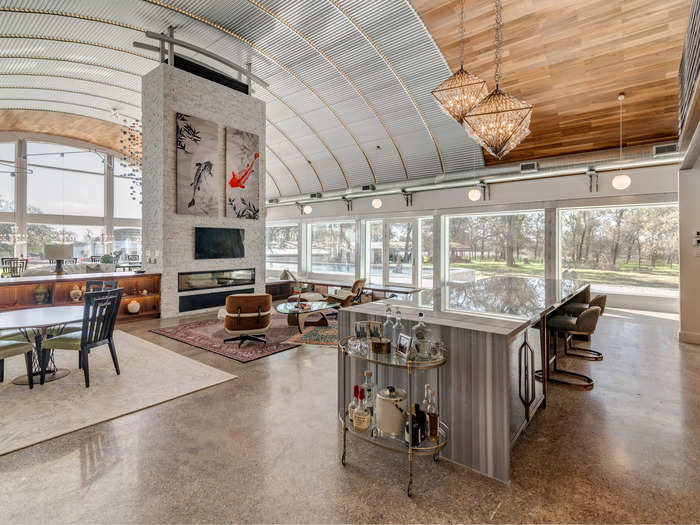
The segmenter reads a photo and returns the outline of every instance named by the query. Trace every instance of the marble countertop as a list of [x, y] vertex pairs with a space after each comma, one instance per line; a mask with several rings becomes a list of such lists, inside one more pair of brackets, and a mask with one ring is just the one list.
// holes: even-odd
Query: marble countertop
[[519, 331], [541, 317], [543, 313], [585, 289], [587, 284], [579, 281], [521, 277], [498, 276], [486, 278], [470, 283], [465, 283], [424, 290], [405, 296], [350, 307], [348, 310], [384, 317], [388, 305], [401, 310], [403, 319], [417, 320], [418, 313], [422, 311], [426, 323], [464, 328], [508, 335]]

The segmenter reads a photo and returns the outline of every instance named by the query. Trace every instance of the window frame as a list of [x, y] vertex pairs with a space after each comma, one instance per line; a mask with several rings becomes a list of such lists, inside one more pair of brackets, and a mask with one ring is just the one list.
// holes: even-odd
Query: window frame
[[[0, 132], [0, 142], [15, 143], [15, 179], [14, 212], [0, 212], [0, 223], [14, 223], [16, 232], [14, 250], [16, 256], [27, 255], [27, 224], [45, 224], [55, 226], [101, 226], [105, 234], [105, 252], [113, 251], [114, 228], [123, 227], [138, 227], [143, 231], [142, 218], [118, 218], [114, 216], [114, 162], [121, 157], [120, 153], [86, 142], [53, 135], [25, 132]], [[104, 156], [103, 188], [104, 208], [104, 215], [71, 215], [27, 213], [28, 197], [27, 170], [30, 164], [39, 164], [26, 161], [27, 142], [47, 143], [92, 151]], [[65, 168], [57, 168], [50, 165], [49, 169], [60, 171], [66, 174], [74, 172], [98, 175], [101, 173]]]

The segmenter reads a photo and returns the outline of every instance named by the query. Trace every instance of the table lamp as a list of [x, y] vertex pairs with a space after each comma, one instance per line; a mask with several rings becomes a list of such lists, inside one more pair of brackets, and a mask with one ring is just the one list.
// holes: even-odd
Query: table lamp
[[69, 244], [46, 244], [44, 247], [44, 256], [48, 259], [57, 261], [54, 273], [59, 275], [64, 274], [64, 270], [63, 266], [64, 260], [73, 258], [73, 246]]

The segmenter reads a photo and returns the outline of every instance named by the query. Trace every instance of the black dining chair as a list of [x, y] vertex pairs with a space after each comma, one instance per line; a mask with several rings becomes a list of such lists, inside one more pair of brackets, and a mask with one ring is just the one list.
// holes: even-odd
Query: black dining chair
[[86, 388], [90, 386], [89, 377], [89, 354], [91, 349], [105, 345], [108, 345], [116, 373], [120, 375], [120, 370], [113, 338], [114, 328], [123, 293], [122, 287], [112, 290], [86, 292], [82, 328], [80, 332], [74, 332], [50, 338], [42, 342], [40, 354], [41, 368], [41, 381], [43, 385], [49, 355], [51, 350], [76, 350], [79, 354], [80, 366], [83, 370]]
[[90, 256], [90, 262], [93, 263], [100, 263], [102, 258], [102, 256]]
[[32, 356], [33, 349], [31, 343], [14, 340], [0, 339], [0, 383], [4, 382], [4, 361], [5, 359], [13, 356], [24, 355], [27, 373], [29, 389], [32, 389], [34, 384], [33, 381]]

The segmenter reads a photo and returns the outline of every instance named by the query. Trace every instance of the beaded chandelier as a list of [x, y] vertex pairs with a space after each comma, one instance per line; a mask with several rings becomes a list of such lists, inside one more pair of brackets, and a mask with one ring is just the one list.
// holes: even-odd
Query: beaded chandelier
[[495, 42], [496, 52], [495, 89], [489, 94], [465, 116], [462, 123], [468, 134], [494, 157], [501, 159], [520, 143], [530, 132], [529, 128], [532, 106], [500, 90], [502, 49], [502, 35], [501, 0], [495, 0], [496, 27]]
[[461, 26], [460, 51], [460, 68], [431, 92], [445, 113], [461, 123], [467, 114], [488, 92], [485, 81], [464, 69], [464, 0], [461, 0], [460, 22]]
[[142, 157], [142, 126], [139, 120], [132, 121], [124, 117], [121, 132], [120, 142], [121, 158], [117, 160], [123, 170], [121, 176], [130, 179], [130, 196], [132, 200], [137, 201], [141, 204], [142, 198], [141, 157]]

